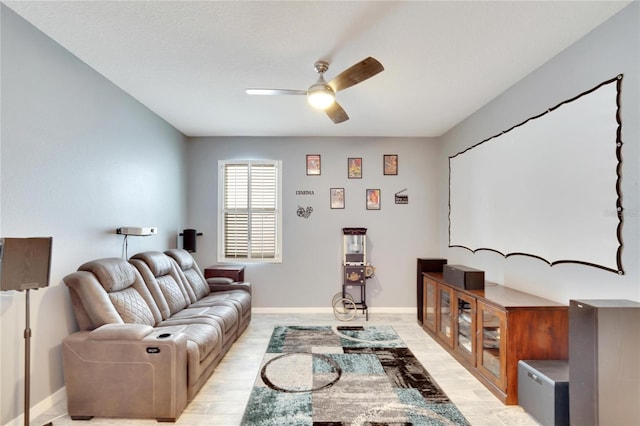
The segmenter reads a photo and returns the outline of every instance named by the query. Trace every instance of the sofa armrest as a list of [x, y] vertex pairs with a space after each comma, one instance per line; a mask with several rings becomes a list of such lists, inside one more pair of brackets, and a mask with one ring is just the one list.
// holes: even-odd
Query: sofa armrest
[[165, 421], [175, 421], [187, 405], [187, 339], [183, 333], [173, 333], [164, 338], [163, 330], [156, 329], [142, 337], [146, 332], [146, 326], [137, 327], [133, 324], [113, 324], [108, 327], [104, 326], [91, 332], [83, 331], [67, 336], [63, 342], [63, 367], [67, 396], [68, 412], [72, 419], [87, 419], [95, 416], [102, 417], [154, 418]]
[[153, 332], [153, 327], [141, 324], [106, 324], [88, 333], [88, 338], [91, 340], [101, 341], [106, 340], [123, 340], [121, 341], [129, 340], [140, 341]]
[[229, 278], [213, 277], [215, 278], [208, 278], [207, 282], [211, 291], [216, 292], [234, 290], [242, 290], [247, 292], [251, 295], [251, 284], [248, 282], [234, 282]]

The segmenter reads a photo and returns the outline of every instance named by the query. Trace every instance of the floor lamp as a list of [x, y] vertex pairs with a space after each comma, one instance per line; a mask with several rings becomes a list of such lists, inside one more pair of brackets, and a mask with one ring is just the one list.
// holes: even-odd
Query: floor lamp
[[30, 317], [30, 290], [35, 290], [48, 286], [50, 273], [52, 237], [42, 238], [0, 238], [0, 290], [5, 291], [15, 290], [20, 291], [25, 291], [25, 328], [24, 332], [25, 350], [25, 372], [24, 377], [25, 381], [24, 394], [24, 425], [29, 426], [30, 418], [30, 342], [31, 338]]

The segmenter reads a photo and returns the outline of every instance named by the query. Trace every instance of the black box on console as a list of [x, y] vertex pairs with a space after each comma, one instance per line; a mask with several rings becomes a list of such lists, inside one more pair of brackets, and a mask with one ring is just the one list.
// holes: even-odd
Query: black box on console
[[444, 281], [457, 287], [469, 290], [484, 290], [484, 271], [475, 269], [461, 265], [443, 265], [443, 277]]
[[422, 272], [438, 272], [443, 273], [443, 266], [447, 263], [447, 259], [439, 258], [417, 258], [418, 275], [420, 279], [420, 283], [422, 282], [421, 277]]

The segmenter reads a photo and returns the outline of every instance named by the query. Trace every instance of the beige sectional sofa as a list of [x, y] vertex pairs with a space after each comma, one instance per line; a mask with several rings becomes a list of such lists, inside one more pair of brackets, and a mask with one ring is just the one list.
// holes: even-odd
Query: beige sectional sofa
[[238, 336], [247, 328], [251, 318], [251, 287], [249, 283], [232, 283], [227, 279], [205, 279], [190, 253], [175, 248], [166, 252], [145, 252], [134, 255], [129, 261], [118, 258], [99, 259], [85, 263], [75, 272], [65, 277], [64, 281], [69, 290], [79, 330], [63, 340], [63, 363], [69, 415], [74, 419], [87, 419], [93, 417], [154, 418], [160, 421], [175, 421], [205, 383]]

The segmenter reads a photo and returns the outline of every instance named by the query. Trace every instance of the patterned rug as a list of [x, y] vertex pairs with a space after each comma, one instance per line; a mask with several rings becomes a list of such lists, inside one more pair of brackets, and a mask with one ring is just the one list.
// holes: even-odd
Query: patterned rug
[[279, 326], [275, 328], [244, 414], [242, 425], [288, 425], [330, 426], [348, 425], [469, 425], [466, 419], [442, 391], [392, 328], [387, 326], [344, 327], [316, 326]]

